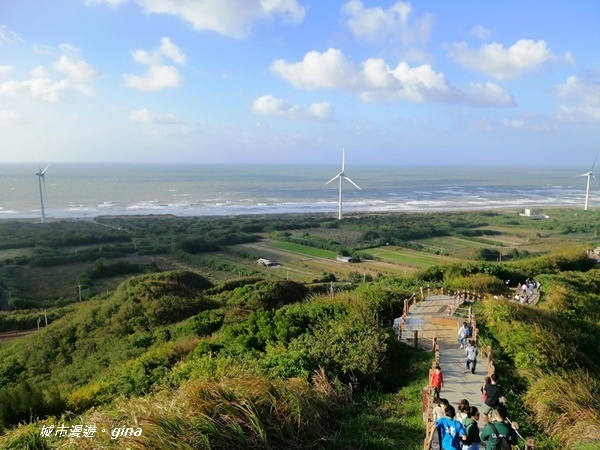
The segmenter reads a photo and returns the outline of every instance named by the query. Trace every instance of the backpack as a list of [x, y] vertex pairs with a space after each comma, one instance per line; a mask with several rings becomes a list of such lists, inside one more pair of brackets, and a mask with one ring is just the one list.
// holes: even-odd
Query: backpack
[[512, 446], [505, 435], [500, 434], [492, 422], [490, 422], [490, 424], [496, 435], [497, 436], [496, 441], [494, 445], [494, 450], [512, 450]]

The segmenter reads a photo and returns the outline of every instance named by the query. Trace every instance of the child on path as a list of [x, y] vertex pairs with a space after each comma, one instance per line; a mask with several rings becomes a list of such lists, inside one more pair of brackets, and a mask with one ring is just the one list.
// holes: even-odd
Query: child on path
[[439, 419], [432, 424], [429, 435], [428, 446], [430, 449], [433, 440], [434, 432], [436, 429], [441, 431], [441, 450], [461, 450], [462, 442], [466, 441], [466, 430], [461, 422], [453, 419], [455, 412], [453, 405], [448, 405], [445, 409], [446, 417]]
[[439, 365], [435, 369], [431, 376], [430, 385], [434, 391], [434, 401], [438, 401], [439, 399], [440, 392], [443, 387], [444, 382], [443, 381], [443, 374]]
[[[466, 367], [467, 371], [471, 371], [472, 374], [475, 374], [475, 370], [477, 361], [478, 351], [476, 344], [474, 340], [470, 340], [468, 345], [465, 350], [467, 359], [466, 362]], [[472, 367], [470, 367], [471, 365], [472, 363]]]
[[465, 420], [467, 419], [470, 407], [469, 403], [467, 399], [462, 399], [458, 405], [458, 413], [456, 417], [457, 420], [461, 421], [461, 423], [465, 424]]

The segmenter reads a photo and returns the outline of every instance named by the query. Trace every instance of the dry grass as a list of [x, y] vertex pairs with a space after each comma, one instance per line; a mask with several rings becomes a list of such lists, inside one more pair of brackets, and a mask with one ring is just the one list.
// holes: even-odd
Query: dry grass
[[533, 413], [533, 419], [540, 426], [552, 437], [562, 442], [565, 448], [573, 448], [579, 444], [596, 443], [600, 442], [600, 405], [598, 401], [600, 393], [600, 381], [586, 372], [579, 370], [572, 372], [565, 371], [551, 375], [545, 374], [540, 375], [530, 388], [524, 399], [525, 404]]
[[[214, 381], [196, 380], [185, 385], [174, 392], [170, 391], [143, 398], [124, 399], [117, 402], [112, 409], [92, 411], [81, 416], [64, 418], [67, 426], [75, 424], [92, 424], [97, 426], [98, 432], [93, 440], [73, 437], [53, 438], [44, 442], [45, 448], [81, 449], [85, 450], [123, 448], [131, 449], [192, 450], [222, 448], [232, 449], [253, 448], [276, 448], [299, 449], [310, 448], [322, 438], [334, 432], [336, 413], [351, 401], [352, 393], [349, 387], [334, 386], [322, 370], [316, 372], [310, 381], [302, 379], [273, 380], [259, 375], [248, 375]], [[11, 441], [19, 448], [23, 448], [24, 443], [38, 441], [41, 422], [37, 422], [36, 426], [32, 425], [11, 432]], [[112, 440], [109, 431], [123, 426], [143, 429], [142, 435], [138, 437], [120, 437]]]

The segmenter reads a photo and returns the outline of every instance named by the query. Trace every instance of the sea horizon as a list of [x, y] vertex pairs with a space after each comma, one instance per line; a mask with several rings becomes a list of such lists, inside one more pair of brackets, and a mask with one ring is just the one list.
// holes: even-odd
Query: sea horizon
[[[302, 213], [327, 213], [337, 216], [338, 202], [338, 180], [325, 184], [339, 173], [341, 167], [332, 165], [228, 164], [200, 164], [52, 163], [45, 174], [44, 210], [47, 219], [83, 219], [111, 215], [158, 215], [199, 216], [250, 215]], [[344, 180], [343, 187], [343, 209], [345, 213], [422, 212], [497, 209], [538, 209], [558, 207], [583, 208], [587, 180], [580, 175], [588, 170], [577, 167], [535, 166], [434, 166], [412, 165], [400, 166], [346, 165], [345, 175], [359, 186], [360, 190]], [[47, 166], [28, 163], [9, 163], [0, 165], [0, 219], [33, 219], [41, 216], [39, 187], [36, 172]], [[600, 186], [592, 179], [589, 204], [591, 209], [599, 200], [594, 189]]]

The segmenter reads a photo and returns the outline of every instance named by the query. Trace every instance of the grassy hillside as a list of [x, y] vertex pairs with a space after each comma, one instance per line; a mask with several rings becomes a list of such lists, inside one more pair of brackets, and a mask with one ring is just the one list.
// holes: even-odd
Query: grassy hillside
[[[480, 317], [485, 340], [498, 349], [499, 369], [512, 379], [515, 404], [523, 404], [527, 431], [538, 438], [541, 448], [593, 448], [598, 422], [598, 386], [594, 376], [598, 369], [598, 271], [584, 250], [596, 247], [600, 213], [552, 210], [549, 219], [535, 221], [509, 212], [365, 215], [338, 222], [322, 216], [285, 216], [218, 218], [138, 217], [101, 218], [98, 222], [56, 222], [43, 224], [0, 222], [0, 234], [7, 242], [0, 250], [0, 330], [36, 330], [21, 338], [0, 342], [0, 448], [204, 448], [421, 448], [423, 435], [420, 399], [431, 357], [398, 343], [383, 326], [401, 314], [402, 301], [424, 284], [508, 296], [507, 279], [513, 286], [531, 276], [543, 282], [544, 295], [537, 309], [500, 302], [483, 302]], [[87, 440], [73, 436], [39, 436], [42, 425], [69, 428], [93, 424], [107, 431]], [[143, 429], [143, 435], [111, 438], [110, 431], [123, 428]], [[280, 263], [275, 267], [262, 267], [255, 262], [261, 256]], [[351, 264], [334, 260], [336, 255], [353, 255], [360, 262]]]

